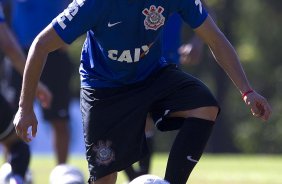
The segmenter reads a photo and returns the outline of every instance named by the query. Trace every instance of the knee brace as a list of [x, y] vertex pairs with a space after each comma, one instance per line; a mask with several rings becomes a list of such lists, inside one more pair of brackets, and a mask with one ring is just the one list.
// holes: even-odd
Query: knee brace
[[185, 118], [179, 117], [165, 117], [160, 123], [156, 124], [157, 129], [164, 132], [166, 131], [170, 131], [177, 130], [181, 128], [185, 120]]

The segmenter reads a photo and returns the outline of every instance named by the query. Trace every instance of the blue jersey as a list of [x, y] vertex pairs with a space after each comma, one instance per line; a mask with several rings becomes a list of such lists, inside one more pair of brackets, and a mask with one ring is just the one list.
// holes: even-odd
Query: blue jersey
[[169, 17], [169, 18], [165, 26], [164, 25], [163, 36], [163, 55], [166, 59], [168, 61], [176, 64], [179, 65], [179, 57], [178, 50], [181, 44], [181, 28], [183, 23], [179, 14], [175, 13]]
[[16, 35], [19, 42], [23, 47], [28, 48], [38, 33], [50, 23], [60, 12], [64, 10], [71, 1], [67, 0], [12, 0], [12, 5], [11, 3], [12, 9], [11, 14], [12, 28]]
[[154, 72], [167, 65], [167, 62], [162, 55], [162, 29], [168, 18], [173, 12], [178, 12], [184, 21], [188, 23], [192, 28], [196, 28], [203, 23], [207, 16], [207, 13], [199, 0], [175, 0], [171, 1], [125, 0], [75, 0], [58, 16], [53, 21], [53, 26], [57, 33], [65, 42], [70, 44], [79, 36], [87, 32], [87, 36], [82, 49], [80, 70], [82, 87], [92, 87], [96, 88], [107, 87], [115, 87], [135, 83], [145, 79]]
[[4, 19], [4, 14], [1, 2], [0, 3], [0, 23], [4, 22], [5, 18]]

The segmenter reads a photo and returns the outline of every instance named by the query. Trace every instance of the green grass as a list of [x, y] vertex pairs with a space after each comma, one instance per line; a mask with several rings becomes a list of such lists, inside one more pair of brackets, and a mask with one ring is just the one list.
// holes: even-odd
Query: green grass
[[[189, 184], [282, 184], [282, 156], [264, 155], [209, 155], [205, 154], [195, 168], [189, 179]], [[48, 178], [51, 171], [55, 164], [54, 158], [50, 156], [34, 155], [31, 162], [31, 168], [34, 179], [34, 184], [48, 184]], [[162, 177], [164, 174], [167, 156], [166, 154], [154, 154], [152, 164], [152, 171], [151, 173]], [[69, 163], [81, 169], [85, 175], [85, 177], [88, 177], [87, 166], [83, 156], [71, 156]], [[118, 178], [117, 184], [122, 184], [126, 181], [124, 173], [120, 171]]]

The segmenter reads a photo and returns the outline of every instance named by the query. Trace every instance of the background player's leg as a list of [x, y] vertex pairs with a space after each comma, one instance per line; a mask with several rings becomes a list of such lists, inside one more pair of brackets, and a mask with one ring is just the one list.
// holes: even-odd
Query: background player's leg
[[7, 161], [11, 166], [12, 171], [13, 175], [15, 175], [19, 176], [23, 179], [24, 178], [29, 165], [30, 157], [30, 150], [29, 145], [24, 142], [18, 138], [15, 132], [14, 132], [11, 134], [3, 140], [1, 142], [4, 146], [7, 151]]
[[94, 182], [95, 181], [89, 181], [89, 184], [115, 184], [117, 179], [117, 172], [110, 174], [99, 179]]
[[146, 135], [146, 139], [148, 147], [149, 152], [148, 153], [144, 158], [139, 161], [140, 170], [139, 171], [139, 175], [148, 174], [150, 170], [151, 156], [152, 158], [153, 148], [153, 137], [151, 136]]
[[70, 135], [69, 125], [67, 121], [68, 120], [60, 120], [56, 119], [58, 120], [53, 120], [51, 124], [52, 124], [53, 130], [53, 141], [54, 149], [56, 154], [57, 164], [59, 164], [66, 163], [68, 158], [69, 149]]
[[24, 177], [26, 172], [29, 165], [30, 157], [30, 152], [29, 145], [24, 142], [19, 138], [14, 130], [14, 127], [12, 122], [13, 118], [13, 110], [10, 105], [2, 95], [0, 95], [0, 110], [1, 108], [0, 115], [1, 119], [0, 124], [0, 135], [1, 139], [0, 142], [3, 146], [6, 154], [6, 160], [11, 166], [12, 174], [17, 176], [21, 178], [22, 181]]
[[[42, 81], [46, 84], [53, 94], [53, 98], [51, 106], [49, 109], [44, 109], [44, 119], [51, 123], [53, 134], [53, 148], [55, 153], [57, 164], [62, 164], [68, 161], [70, 138], [69, 109], [69, 104], [71, 96], [69, 87], [71, 74], [71, 61], [66, 51], [62, 49], [56, 51], [49, 54], [47, 59], [46, 64], [41, 77]], [[52, 75], [49, 74], [52, 73]]]
[[11, 164], [13, 174], [21, 176], [23, 178], [25, 177], [26, 171], [27, 171], [30, 159], [30, 150], [28, 145], [24, 142], [20, 140], [12, 144], [9, 150], [8, 162]]
[[135, 178], [138, 177], [138, 173], [133, 166], [132, 164], [131, 166], [130, 166], [124, 170], [129, 181], [131, 181]]

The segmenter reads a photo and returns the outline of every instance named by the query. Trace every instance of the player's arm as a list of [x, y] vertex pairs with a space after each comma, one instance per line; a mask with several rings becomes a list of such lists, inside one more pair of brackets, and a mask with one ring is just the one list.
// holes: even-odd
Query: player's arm
[[45, 28], [35, 39], [32, 44], [29, 51], [23, 75], [23, 80], [18, 112], [17, 113], [14, 122], [17, 133], [24, 141], [29, 142], [31, 139], [27, 135], [27, 131], [28, 127], [32, 126], [32, 135], [35, 136], [37, 131], [37, 121], [33, 109], [33, 103], [35, 96], [36, 92], [36, 88], [38, 84], [40, 77], [42, 71], [47, 57], [49, 53], [65, 45], [64, 43], [54, 30], [51, 24]]
[[[190, 32], [187, 30], [184, 31], [187, 32], [188, 32], [193, 35], [189, 41], [188, 43], [185, 43], [180, 46], [178, 50], [178, 52], [180, 56], [180, 63], [183, 64], [198, 64], [200, 61], [202, 55], [204, 43], [203, 42], [199, 37], [190, 31]], [[202, 5], [209, 13], [210, 16], [214, 18], [216, 16], [214, 16], [215, 14], [212, 9], [208, 7], [205, 1], [206, 0], [202, 0]]]
[[[9, 59], [9, 61], [11, 61], [13, 67], [22, 75], [24, 70], [25, 64], [25, 60], [26, 58], [24, 53], [20, 47], [13, 34], [5, 22], [1, 22], [0, 25], [0, 48]], [[40, 82], [37, 88], [37, 96], [39, 99], [41, 103], [44, 108], [48, 108], [50, 104], [52, 96], [51, 93], [46, 86], [41, 83]]]
[[184, 44], [179, 47], [178, 52], [180, 56], [180, 63], [185, 65], [188, 64], [195, 64], [199, 63], [201, 56], [203, 48], [203, 42], [198, 36], [194, 35], [193, 36], [189, 41], [189, 42]]
[[10, 59], [13, 66], [20, 74], [22, 74], [24, 69], [25, 63], [25, 56], [12, 33], [10, 31], [6, 23], [0, 23], [0, 48], [9, 59]]
[[26, 109], [32, 109], [33, 107], [33, 102], [35, 95], [36, 87], [39, 81], [44, 64], [45, 66], [46, 59], [49, 53], [63, 46], [65, 44], [64, 43], [57, 34], [54, 30], [51, 25], [49, 25], [35, 38], [29, 50], [28, 56], [26, 62], [26, 64], [23, 75], [23, 81], [21, 95], [19, 105], [20, 107], [24, 107]]
[[271, 112], [270, 106], [264, 98], [254, 91], [253, 91], [251, 86], [248, 81], [243, 69], [241, 65], [237, 54], [233, 47], [224, 35], [219, 29], [214, 22], [211, 17], [208, 16], [204, 22], [200, 26], [195, 29], [196, 34], [208, 45], [212, 52], [216, 60], [219, 64], [224, 70], [233, 82], [243, 96], [245, 101], [248, 106], [250, 106], [251, 110], [255, 116], [259, 117], [264, 120], [268, 120]]
[[237, 55], [234, 49], [230, 43], [223, 34], [218, 28], [210, 17], [208, 16], [207, 18], [202, 25], [195, 29], [196, 34], [208, 45], [212, 52], [216, 60], [223, 68], [227, 73], [238, 88], [239, 89], [241, 93], [243, 93], [251, 89], [251, 87], [241, 66]]
[[[71, 4], [61, 13], [42, 31], [39, 34], [34, 40], [30, 48], [28, 55], [23, 77], [23, 81], [22, 88], [19, 105], [19, 108], [15, 117], [14, 123], [17, 133], [23, 140], [28, 142], [31, 141], [27, 133], [27, 130], [31, 125], [32, 129], [32, 135], [35, 136], [37, 131], [37, 126], [38, 122], [34, 114], [32, 101], [34, 100], [35, 94], [35, 89], [46, 61], [47, 55], [51, 52], [58, 49], [63, 47], [66, 43], [70, 44], [77, 38], [92, 28], [95, 23], [98, 19], [94, 16], [88, 16], [92, 14], [94, 8], [95, 10], [96, 1], [87, 0], [83, 1], [79, 0], [73, 0]], [[71, 19], [69, 18], [71, 15]]]

